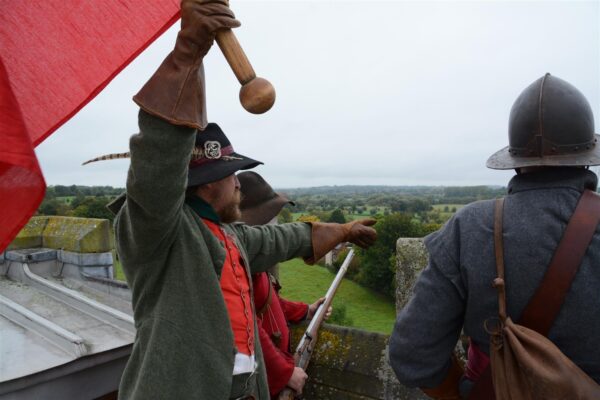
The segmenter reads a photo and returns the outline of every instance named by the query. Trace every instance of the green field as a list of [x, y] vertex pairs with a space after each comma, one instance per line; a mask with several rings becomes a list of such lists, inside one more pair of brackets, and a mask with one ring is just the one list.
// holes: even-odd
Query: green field
[[65, 203], [70, 204], [72, 201], [76, 196], [58, 196], [60, 197], [56, 197], [56, 199]]
[[449, 204], [440, 204], [434, 205], [432, 206], [434, 210], [439, 211], [441, 216], [446, 220], [452, 217], [456, 211], [460, 210], [461, 208], [465, 206], [465, 204], [451, 204], [447, 203]]
[[432, 206], [434, 208], [432, 209], [438, 210], [443, 212], [447, 206], [450, 213], [453, 208], [455, 208], [457, 212], [460, 208], [461, 208], [465, 206], [465, 204], [437, 204]]
[[[368, 289], [362, 287], [350, 280], [344, 280], [340, 286], [333, 303], [334, 308], [342, 303], [346, 308], [346, 316], [353, 320], [352, 326], [362, 329], [389, 334], [392, 330], [395, 319], [395, 307], [393, 301]], [[280, 264], [280, 280], [283, 287], [281, 293], [286, 299], [311, 303], [325, 294], [335, 276], [325, 268], [318, 266], [307, 266], [299, 258]]]
[[[347, 210], [349, 209], [344, 209], [344, 215], [347, 221], [351, 221], [357, 219], [373, 217], [374, 215], [370, 214], [371, 209], [377, 209], [377, 214], [383, 215], [386, 210], [390, 211], [388, 207], [380, 206], [375, 207], [371, 206], [363, 206], [365, 209], [365, 211], [361, 213], [352, 213]], [[311, 213], [307, 211], [302, 212], [292, 212], [292, 220], [296, 222], [298, 218], [303, 215], [311, 215]], [[333, 211], [332, 209], [328, 211]]]

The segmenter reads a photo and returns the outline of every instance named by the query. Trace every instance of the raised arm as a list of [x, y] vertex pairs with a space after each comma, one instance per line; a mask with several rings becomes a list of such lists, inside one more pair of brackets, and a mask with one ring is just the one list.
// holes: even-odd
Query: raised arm
[[174, 49], [166, 58], [151, 78], [133, 98], [140, 107], [139, 121], [140, 133], [132, 137], [130, 142], [131, 164], [127, 181], [127, 200], [116, 224], [119, 241], [127, 241], [118, 245], [123, 256], [132, 255], [138, 260], [145, 255], [150, 257], [153, 249], [167, 245], [179, 221], [185, 194], [188, 168], [196, 131], [204, 129], [206, 125], [204, 78], [202, 60], [212, 46], [217, 30], [240, 26], [224, 0], [183, 0], [181, 7], [181, 27]]
[[126, 205], [118, 221], [118, 227], [127, 229], [130, 237], [134, 239], [130, 245], [136, 247], [136, 252], [145, 252], [163, 241], [170, 234], [178, 223], [185, 195], [188, 164], [196, 130], [192, 128], [176, 126], [140, 110], [139, 119], [140, 133], [133, 136], [130, 141], [131, 165], [128, 173]]

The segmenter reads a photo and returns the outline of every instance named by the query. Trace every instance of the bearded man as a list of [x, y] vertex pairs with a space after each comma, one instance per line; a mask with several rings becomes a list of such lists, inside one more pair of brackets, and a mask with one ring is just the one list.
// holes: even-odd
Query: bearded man
[[251, 272], [261, 272], [275, 263], [295, 257], [304, 257], [307, 262], [315, 262], [339, 241], [349, 241], [365, 247], [372, 244], [376, 236], [374, 229], [361, 224], [290, 224], [256, 227], [227, 223], [239, 218], [239, 183], [234, 174], [238, 170], [251, 168], [261, 163], [236, 153], [222, 130], [215, 124], [206, 124], [202, 59], [211, 46], [218, 30], [240, 26], [224, 1], [183, 0], [182, 5], [182, 27], [173, 50], [133, 100], [140, 106], [139, 121], [140, 132], [130, 139], [131, 166], [128, 173], [126, 198], [112, 205], [118, 212], [115, 221], [116, 244], [126, 277], [132, 291], [132, 304], [137, 332], [131, 355], [121, 380], [119, 399], [269, 399], [252, 298]]

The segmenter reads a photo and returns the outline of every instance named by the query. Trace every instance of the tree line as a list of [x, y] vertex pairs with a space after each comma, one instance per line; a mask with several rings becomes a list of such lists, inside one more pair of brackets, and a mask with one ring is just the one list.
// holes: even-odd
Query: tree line
[[439, 204], [466, 204], [474, 201], [495, 198], [506, 194], [506, 187], [486, 186], [475, 186], [448, 187], [412, 186], [329, 186], [310, 188], [288, 189], [281, 189], [276, 191], [286, 193], [296, 204], [295, 211], [312, 214], [316, 212], [332, 210], [336, 208], [340, 208], [356, 214], [361, 214], [367, 209], [375, 207], [382, 207], [388, 209], [392, 212], [416, 212], [431, 211], [432, 206]]
[[113, 221], [114, 215], [106, 208], [107, 204], [120, 194], [126, 190], [122, 188], [114, 188], [110, 186], [86, 186], [74, 185], [68, 186], [56, 185], [58, 186], [48, 186], [44, 199], [37, 211], [37, 215], [54, 215], [69, 216], [85, 218], [98, 218], [107, 219]]
[[[345, 277], [354, 281], [362, 286], [367, 287], [391, 298], [395, 297], [396, 253], [396, 242], [401, 237], [423, 237], [438, 230], [442, 225], [430, 216], [426, 209], [418, 213], [412, 212], [390, 212], [386, 214], [377, 214], [373, 217], [378, 221], [373, 227], [378, 233], [377, 241], [368, 249], [357, 249], [356, 254], [347, 271]], [[318, 221], [344, 223], [348, 221], [345, 214], [340, 208], [328, 213], [321, 213], [322, 219], [316, 215], [302, 215], [296, 220], [305, 222]], [[339, 255], [331, 268], [332, 272], [336, 273], [346, 256], [348, 250], [344, 250]], [[279, 215], [279, 222], [291, 222], [289, 208], [285, 207]]]

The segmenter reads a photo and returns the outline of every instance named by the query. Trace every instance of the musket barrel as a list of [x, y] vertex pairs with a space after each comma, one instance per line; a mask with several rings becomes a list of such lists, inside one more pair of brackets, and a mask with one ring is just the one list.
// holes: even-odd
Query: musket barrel
[[306, 332], [312, 332], [316, 327], [320, 326], [324, 317], [325, 312], [332, 302], [334, 296], [354, 256], [354, 249], [350, 249], [343, 263], [335, 277], [332, 283], [328, 289], [325, 296], [325, 300], [317, 309], [314, 316], [306, 330]]
[[[351, 248], [337, 274], [325, 295], [325, 300], [317, 309], [313, 318], [301, 338], [294, 355], [296, 366], [301, 368], [306, 369], [317, 339], [317, 332], [324, 319], [326, 311], [329, 307], [342, 280], [354, 256], [354, 250]], [[293, 391], [289, 388], [285, 388], [279, 395], [278, 400], [293, 400], [295, 396]]]

